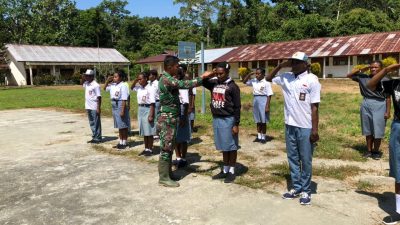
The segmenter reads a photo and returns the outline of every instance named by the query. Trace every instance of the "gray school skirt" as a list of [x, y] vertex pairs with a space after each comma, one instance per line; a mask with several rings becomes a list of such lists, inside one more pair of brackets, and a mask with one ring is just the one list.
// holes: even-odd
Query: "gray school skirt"
[[128, 128], [129, 124], [129, 112], [126, 106], [125, 108], [125, 112], [123, 117], [120, 116], [120, 114], [122, 106], [122, 101], [119, 101], [111, 100], [112, 109], [112, 113], [114, 121], [114, 128], [122, 129], [127, 128]]
[[362, 131], [362, 135], [367, 136], [372, 135], [376, 138], [383, 138], [385, 133], [386, 120], [384, 119], [384, 115], [386, 111], [386, 100], [380, 100], [368, 98], [364, 98], [360, 108], [360, 112]]
[[269, 121], [269, 113], [266, 113], [265, 111], [265, 107], [267, 103], [267, 96], [254, 96], [253, 103], [253, 113], [254, 121], [257, 123], [268, 123]]
[[239, 145], [238, 144], [238, 135], [234, 136], [232, 134], [232, 129], [235, 124], [235, 120], [233, 116], [229, 116], [231, 117], [213, 117], [214, 142], [215, 142], [216, 149], [220, 151], [233, 151], [238, 150]]
[[180, 127], [179, 125], [180, 123], [178, 119], [178, 123], [177, 128], [176, 143], [178, 143], [189, 142], [191, 139], [191, 132], [190, 121], [191, 120], [187, 119], [186, 122], [183, 127]]
[[150, 107], [140, 106], [139, 105], [138, 112], [138, 119], [139, 135], [142, 136], [151, 136], [155, 135], [156, 128], [155, 123], [156, 122], [150, 123], [148, 120], [149, 113], [150, 111]]

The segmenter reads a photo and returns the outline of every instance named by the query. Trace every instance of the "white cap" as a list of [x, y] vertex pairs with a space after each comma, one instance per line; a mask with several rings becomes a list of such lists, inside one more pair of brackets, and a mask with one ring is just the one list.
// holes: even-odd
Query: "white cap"
[[84, 74], [84, 75], [88, 75], [93, 76], [95, 75], [94, 70], [88, 69], [87, 69], [85, 73]]
[[307, 62], [308, 58], [308, 56], [303, 52], [297, 52], [295, 53], [294, 53], [290, 59], [293, 59], [302, 61]]

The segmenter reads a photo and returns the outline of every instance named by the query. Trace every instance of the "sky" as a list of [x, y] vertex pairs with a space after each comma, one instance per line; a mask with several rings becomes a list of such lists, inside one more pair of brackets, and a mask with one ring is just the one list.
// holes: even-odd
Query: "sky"
[[[174, 16], [179, 17], [179, 13], [180, 5], [174, 5], [172, 0], [127, 0], [128, 2], [126, 9], [130, 11], [132, 15], [137, 15], [140, 17], [170, 17]], [[103, 0], [75, 0], [78, 9], [87, 9], [99, 5]]]

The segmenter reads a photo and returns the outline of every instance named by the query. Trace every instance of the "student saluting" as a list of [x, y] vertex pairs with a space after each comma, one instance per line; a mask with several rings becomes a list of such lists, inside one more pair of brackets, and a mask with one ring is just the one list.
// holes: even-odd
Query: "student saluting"
[[[249, 86], [253, 86], [253, 94], [254, 98], [253, 103], [253, 116], [257, 126], [258, 135], [254, 142], [259, 142], [263, 144], [266, 143], [266, 125], [270, 119], [269, 114], [270, 116], [270, 105], [271, 97], [273, 93], [270, 82], [265, 80], [265, 70], [261, 68], [257, 68], [256, 71], [249, 74], [243, 79], [243, 83]], [[249, 80], [252, 74], [255, 74], [255, 78]]]
[[224, 183], [233, 183], [236, 177], [235, 168], [237, 157], [237, 151], [239, 148], [238, 140], [240, 119], [241, 102], [240, 95], [240, 90], [236, 83], [229, 77], [230, 66], [228, 63], [224, 62], [218, 64], [214, 73], [216, 75], [216, 79], [210, 79], [208, 78], [203, 80], [203, 86], [211, 91], [211, 101], [210, 105], [213, 118], [214, 141], [216, 149], [222, 152], [224, 166], [220, 173], [214, 176], [213, 179], [224, 179]]
[[128, 110], [127, 104], [129, 88], [122, 82], [125, 75], [125, 73], [121, 70], [117, 72], [112, 76], [108, 77], [105, 84], [104, 89], [110, 92], [111, 103], [112, 107], [112, 113], [114, 121], [114, 128], [119, 128], [119, 142], [116, 147], [120, 150], [127, 147], [127, 142], [129, 122], [128, 115], [129, 115]]
[[[292, 199], [300, 195], [300, 205], [311, 205], [311, 188], [312, 166], [312, 158], [314, 147], [314, 143], [319, 140], [318, 129], [318, 110], [320, 99], [320, 94], [321, 86], [317, 76], [308, 72], [309, 65], [308, 62], [308, 56], [302, 52], [296, 52], [289, 60], [279, 65], [267, 76], [266, 80], [278, 85], [282, 88], [284, 99], [285, 131], [286, 147], [292, 183], [292, 187], [289, 192], [282, 195], [283, 199]], [[274, 77], [282, 67], [291, 67], [291, 72], [286, 72], [276, 77]]]

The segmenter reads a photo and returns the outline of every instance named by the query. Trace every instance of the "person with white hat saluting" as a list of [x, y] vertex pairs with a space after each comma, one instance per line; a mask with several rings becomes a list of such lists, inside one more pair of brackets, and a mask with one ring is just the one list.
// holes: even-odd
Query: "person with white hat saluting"
[[87, 69], [83, 76], [82, 82], [84, 79], [83, 87], [85, 90], [85, 108], [87, 112], [89, 123], [92, 133], [92, 139], [87, 143], [100, 143], [102, 139], [101, 118], [100, 120], [101, 108], [101, 96], [100, 85], [94, 80], [95, 74], [94, 70], [90, 69]]
[[[312, 156], [315, 143], [319, 140], [318, 129], [318, 110], [320, 99], [320, 94], [321, 86], [316, 75], [309, 72], [308, 56], [303, 52], [296, 52], [289, 60], [278, 65], [271, 73], [267, 75], [266, 80], [278, 85], [282, 87], [284, 98], [285, 132], [286, 147], [292, 183], [292, 187], [289, 192], [282, 195], [283, 199], [292, 199], [300, 195], [300, 205], [311, 205], [311, 188], [312, 166]], [[282, 67], [291, 67], [291, 72], [286, 72], [276, 77], [274, 77]]]

